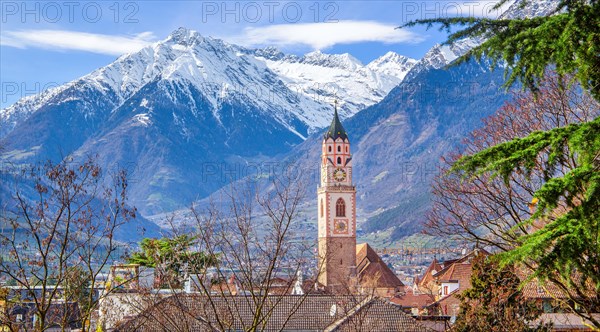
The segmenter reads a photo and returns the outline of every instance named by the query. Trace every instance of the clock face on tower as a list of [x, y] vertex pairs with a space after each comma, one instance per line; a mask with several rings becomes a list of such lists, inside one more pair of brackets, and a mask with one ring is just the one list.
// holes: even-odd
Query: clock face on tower
[[345, 233], [348, 231], [348, 227], [347, 222], [346, 220], [334, 220], [334, 233]]
[[335, 181], [341, 182], [345, 180], [346, 178], [346, 171], [341, 168], [337, 168], [333, 173], [333, 177]]

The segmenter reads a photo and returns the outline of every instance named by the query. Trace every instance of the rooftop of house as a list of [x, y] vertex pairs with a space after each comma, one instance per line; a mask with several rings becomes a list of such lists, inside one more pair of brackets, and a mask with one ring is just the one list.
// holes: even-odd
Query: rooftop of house
[[406, 308], [417, 308], [421, 309], [434, 302], [435, 298], [434, 294], [430, 294], [418, 292], [414, 291], [413, 287], [405, 286], [402, 292], [398, 293], [397, 295], [390, 299], [391, 302], [399, 305]]
[[380, 331], [431, 331], [403, 312], [401, 308], [386, 301], [372, 297], [360, 296], [309, 295], [305, 296], [267, 296], [262, 307], [262, 314], [256, 315], [259, 301], [249, 296], [219, 296], [209, 298], [201, 295], [187, 294], [179, 294], [163, 300], [117, 327], [115, 331], [155, 331], [174, 330], [175, 326], [191, 331], [232, 330], [246, 330], [258, 319], [258, 329], [264, 331], [317, 331], [315, 330], [344, 331], [356, 330], [357, 324], [369, 329], [376, 325], [381, 327]]
[[471, 284], [472, 266], [471, 262], [461, 262], [452, 264], [433, 276], [441, 283], [458, 283], [460, 288], [461, 289], [465, 289], [470, 288]]
[[[49, 305], [46, 318], [47, 329], [49, 327], [71, 329], [81, 328], [81, 311], [77, 302], [70, 302], [56, 301]], [[7, 310], [8, 320], [12, 322], [21, 323], [22, 321], [22, 328], [27, 331], [32, 330], [33, 331], [36, 313], [36, 303], [34, 302], [27, 301], [10, 306]]]
[[[553, 331], [592, 331], [591, 323], [588, 319], [584, 320], [579, 316], [575, 314], [571, 313], [543, 313], [536, 319], [530, 323], [530, 326], [534, 327], [539, 325], [539, 323], [551, 323]], [[596, 320], [600, 320], [600, 313], [594, 313], [590, 315], [592, 315]]]
[[418, 285], [422, 287], [427, 287], [430, 282], [434, 281], [433, 275], [435, 274], [443, 269], [442, 265], [438, 262], [436, 258], [434, 258], [432, 262], [419, 280]]

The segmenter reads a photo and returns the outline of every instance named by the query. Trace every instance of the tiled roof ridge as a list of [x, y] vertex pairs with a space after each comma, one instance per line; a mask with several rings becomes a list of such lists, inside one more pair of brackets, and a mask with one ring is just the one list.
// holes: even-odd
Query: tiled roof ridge
[[[454, 263], [445, 268], [433, 275], [433, 277], [442, 279], [441, 278], [446, 276], [447, 275], [452, 276], [454, 272], [456, 264], [457, 263]], [[451, 277], [447, 278], [450, 279], [450, 278]]]
[[351, 309], [344, 315], [335, 321], [327, 327], [324, 331], [327, 332], [333, 331], [340, 326], [349, 319], [361, 309], [365, 306], [372, 302], [374, 300], [374, 296], [370, 295]]

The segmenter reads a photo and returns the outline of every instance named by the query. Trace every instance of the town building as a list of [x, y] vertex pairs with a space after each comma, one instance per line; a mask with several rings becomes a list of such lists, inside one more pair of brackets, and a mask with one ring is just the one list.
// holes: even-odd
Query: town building
[[490, 255], [487, 251], [477, 248], [456, 259], [440, 262], [439, 263], [435, 257], [422, 276], [416, 276], [413, 285], [404, 287], [403, 291], [391, 299], [392, 302], [402, 306], [414, 315], [431, 315], [453, 317], [457, 317], [459, 310], [460, 302], [456, 296], [471, 287], [472, 264], [472, 260], [479, 255]]

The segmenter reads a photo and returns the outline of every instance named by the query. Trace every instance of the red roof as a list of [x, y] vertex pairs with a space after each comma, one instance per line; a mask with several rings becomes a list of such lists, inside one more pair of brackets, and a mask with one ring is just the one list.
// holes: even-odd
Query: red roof
[[438, 262], [436, 258], [434, 258], [434, 259], [430, 265], [425, 272], [423, 276], [420, 280], [418, 285], [423, 287], [427, 287], [430, 282], [434, 280], [433, 275], [434, 274], [442, 270], [442, 267]]
[[390, 301], [401, 306], [405, 308], [423, 308], [430, 304], [434, 302], [434, 296], [431, 294], [417, 293], [415, 294], [412, 287], [405, 286], [403, 292], [397, 295], [390, 299]]
[[462, 262], [460, 263], [455, 263], [449, 266], [448, 268], [441, 271], [433, 276], [440, 282], [459, 282], [459, 289], [463, 290], [471, 287], [472, 264], [469, 262]]
[[371, 247], [367, 243], [356, 245], [356, 267], [358, 276], [361, 283], [367, 281], [370, 277], [377, 281], [375, 287], [380, 288], [395, 288], [405, 286], [395, 274]]

